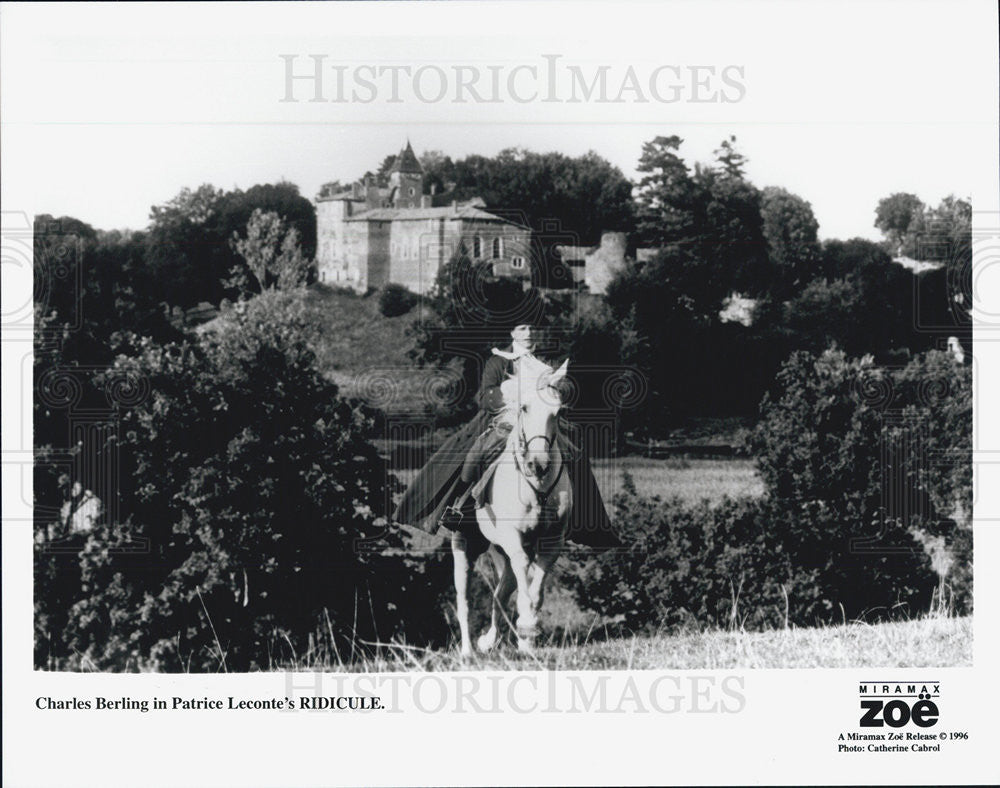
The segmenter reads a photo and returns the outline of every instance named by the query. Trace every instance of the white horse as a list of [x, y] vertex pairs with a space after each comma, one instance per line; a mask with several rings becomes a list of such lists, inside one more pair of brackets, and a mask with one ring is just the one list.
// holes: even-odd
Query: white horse
[[476, 516], [479, 534], [466, 535], [456, 531], [451, 538], [462, 656], [472, 654], [467, 591], [472, 568], [478, 556], [489, 547], [500, 579], [494, 591], [490, 628], [476, 641], [480, 651], [489, 651], [499, 640], [498, 627], [511, 592], [517, 587], [517, 630], [519, 650], [531, 652], [538, 629], [538, 615], [543, 598], [545, 580], [562, 550], [573, 502], [569, 474], [556, 441], [559, 409], [563, 406], [556, 386], [566, 375], [568, 360], [555, 370], [532, 357], [523, 357], [518, 363], [518, 372], [500, 385], [506, 409], [499, 419], [512, 427], [506, 446]]

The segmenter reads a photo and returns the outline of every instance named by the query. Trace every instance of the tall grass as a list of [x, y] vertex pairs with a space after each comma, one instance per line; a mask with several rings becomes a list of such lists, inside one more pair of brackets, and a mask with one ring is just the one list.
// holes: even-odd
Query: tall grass
[[510, 635], [493, 652], [462, 658], [457, 649], [458, 633], [455, 621], [453, 643], [447, 648], [429, 648], [401, 642], [353, 641], [348, 655], [337, 649], [333, 633], [318, 638], [308, 652], [296, 658], [272, 661], [272, 669], [347, 672], [465, 671], [472, 670], [677, 670], [815, 668], [968, 666], [972, 664], [972, 617], [954, 617], [939, 609], [917, 617], [870, 624], [860, 619], [840, 624], [810, 628], [790, 627], [749, 633], [737, 625], [726, 629], [691, 630], [678, 633], [631, 634], [593, 618], [587, 628], [558, 627], [547, 630], [531, 655], [519, 652]]

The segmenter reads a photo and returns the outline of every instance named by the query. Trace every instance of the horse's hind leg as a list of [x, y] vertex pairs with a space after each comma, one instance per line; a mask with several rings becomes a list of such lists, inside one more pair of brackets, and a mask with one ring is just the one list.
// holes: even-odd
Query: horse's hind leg
[[480, 636], [477, 642], [478, 649], [483, 652], [488, 651], [495, 647], [499, 639], [499, 623], [501, 618], [505, 617], [504, 609], [507, 601], [516, 584], [509, 560], [502, 550], [492, 550], [492, 552], [498, 575], [497, 585], [493, 592], [491, 619], [490, 628]]
[[469, 622], [468, 586], [473, 565], [478, 557], [483, 551], [484, 545], [480, 544], [480, 540], [468, 539], [463, 533], [453, 532], [451, 539], [451, 544], [454, 562], [454, 580], [456, 591], [456, 611], [459, 623], [461, 638], [461, 654], [466, 657], [472, 655], [472, 649]]

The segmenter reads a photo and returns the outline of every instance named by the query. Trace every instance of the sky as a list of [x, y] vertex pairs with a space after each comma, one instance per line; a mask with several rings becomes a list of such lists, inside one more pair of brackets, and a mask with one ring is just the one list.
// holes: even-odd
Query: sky
[[[708, 161], [721, 140], [735, 134], [754, 184], [783, 186], [811, 202], [823, 237], [880, 237], [873, 224], [877, 200], [896, 191], [913, 192], [930, 204], [951, 193], [974, 198], [984, 145], [995, 132], [995, 108], [984, 98], [996, 74], [993, 32], [983, 25], [984, 3], [820, 2], [715, 3], [366, 3], [163, 6], [5, 5], [0, 13], [2, 84], [0, 102], [5, 210], [75, 216], [102, 229], [146, 227], [151, 207], [203, 182], [227, 189], [289, 179], [311, 199], [324, 181], [354, 179], [410, 140], [418, 153], [435, 148], [455, 158], [516, 147], [578, 155], [592, 149], [633, 177], [644, 140], [677, 133], [687, 162]], [[314, 66], [321, 66], [318, 102]]]

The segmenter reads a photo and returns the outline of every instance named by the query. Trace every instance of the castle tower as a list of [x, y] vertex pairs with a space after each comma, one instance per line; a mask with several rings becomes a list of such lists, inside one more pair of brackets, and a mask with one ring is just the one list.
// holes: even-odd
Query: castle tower
[[393, 207], [400, 208], [420, 207], [423, 189], [423, 170], [408, 140], [406, 145], [397, 156], [389, 175], [389, 183]]

